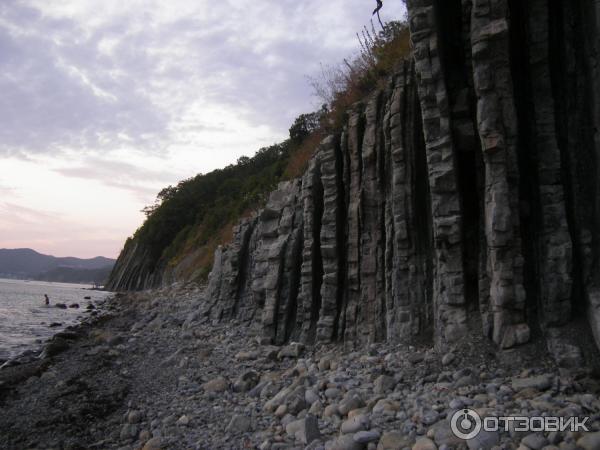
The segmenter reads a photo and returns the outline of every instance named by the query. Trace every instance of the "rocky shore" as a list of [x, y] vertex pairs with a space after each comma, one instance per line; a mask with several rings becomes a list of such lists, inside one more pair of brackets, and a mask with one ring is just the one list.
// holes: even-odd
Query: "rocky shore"
[[[593, 344], [577, 360], [564, 360], [559, 367], [538, 340], [512, 350], [499, 351], [485, 340], [463, 342], [441, 354], [424, 342], [399, 346], [376, 344], [355, 350], [331, 344], [309, 348], [295, 342], [281, 347], [260, 344], [259, 331], [238, 323], [215, 324], [198, 312], [199, 290], [192, 288], [115, 296], [96, 317], [59, 334], [49, 342], [40, 357], [0, 370], [0, 449], [241, 449], [246, 448], [273, 449], [387, 450], [408, 448], [414, 450], [497, 448], [528, 450], [600, 449], [600, 381]], [[587, 417], [588, 433], [566, 432], [535, 433], [515, 431], [483, 432], [467, 442], [452, 435], [449, 421], [455, 411], [468, 407], [482, 416], [534, 416]]]

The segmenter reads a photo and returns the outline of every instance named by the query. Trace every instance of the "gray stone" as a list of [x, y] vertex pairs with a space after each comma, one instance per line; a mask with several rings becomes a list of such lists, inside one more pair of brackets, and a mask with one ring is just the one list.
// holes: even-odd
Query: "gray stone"
[[278, 359], [289, 358], [297, 358], [301, 356], [304, 351], [304, 345], [297, 343], [292, 343], [282, 348], [278, 354]]
[[140, 412], [136, 410], [132, 410], [134, 411], [130, 411], [127, 417], [127, 419], [128, 423], [133, 424], [138, 423], [141, 421], [141, 417], [142, 417]]
[[423, 424], [427, 426], [433, 425], [435, 423], [439, 420], [439, 413], [435, 411], [431, 410], [424, 413], [422, 419]]
[[548, 440], [543, 436], [545, 435], [537, 433], [533, 433], [526, 436], [521, 440], [521, 444], [522, 444], [533, 450], [540, 450], [548, 444]]
[[434, 441], [438, 446], [447, 445], [453, 448], [459, 447], [461, 443], [463, 446], [465, 441], [455, 436], [450, 426], [450, 422], [446, 420], [443, 420], [436, 423], [431, 429]]
[[437, 446], [436, 445], [431, 439], [424, 437], [418, 439], [412, 447], [412, 450], [437, 450]]
[[342, 435], [336, 438], [331, 444], [328, 448], [331, 450], [365, 450], [366, 445], [355, 441], [352, 434], [347, 434], [346, 435]]
[[374, 385], [374, 392], [378, 394], [383, 394], [393, 390], [396, 384], [395, 378], [385, 375], [381, 375], [375, 380]]
[[229, 423], [226, 428], [226, 432], [229, 434], [237, 434], [244, 433], [248, 432], [251, 428], [251, 419], [245, 415], [237, 414], [231, 418]]
[[234, 392], [246, 392], [251, 390], [259, 383], [260, 377], [255, 371], [251, 370], [245, 372], [239, 376], [233, 384], [233, 388]]
[[355, 433], [359, 431], [368, 430], [370, 425], [370, 421], [368, 416], [360, 414], [343, 422], [341, 426], [341, 434], [351, 434]]
[[413, 440], [404, 433], [396, 431], [387, 431], [389, 432], [384, 432], [377, 446], [377, 450], [401, 450], [408, 447], [412, 447]]
[[123, 440], [131, 440], [137, 438], [139, 431], [137, 424], [131, 424], [127, 423], [122, 426], [120, 433], [120, 438]]
[[452, 353], [448, 353], [444, 355], [442, 359], [442, 364], [445, 366], [447, 366], [453, 363], [455, 359], [455, 355]]
[[190, 420], [188, 416], [187, 415], [183, 415], [177, 420], [176, 424], [180, 426], [188, 426], [190, 422]]
[[337, 388], [327, 388], [324, 393], [327, 398], [332, 399], [336, 399], [340, 397], [341, 395], [341, 391]]
[[532, 388], [541, 391], [546, 390], [550, 388], [552, 384], [552, 377], [549, 375], [542, 375], [538, 376], [524, 378], [517, 378], [512, 380], [512, 387], [515, 391], [519, 391]]
[[202, 388], [207, 392], [223, 392], [229, 388], [229, 381], [223, 377], [218, 377], [203, 384], [202, 383]]
[[161, 450], [163, 447], [163, 441], [161, 437], [154, 437], [150, 439], [144, 444], [144, 445], [142, 450]]
[[353, 394], [354, 395], [347, 395], [340, 403], [338, 407], [339, 413], [343, 415], [346, 415], [352, 410], [363, 407], [365, 404], [363, 400], [357, 395]]
[[600, 450], [600, 432], [590, 432], [588, 433], [584, 433], [582, 437], [577, 440], [577, 446], [585, 450]]
[[450, 401], [449, 405], [450, 409], [452, 409], [454, 410], [463, 408], [465, 406], [463, 401], [460, 399], [454, 399]]
[[311, 415], [309, 415], [304, 418], [297, 420], [288, 424], [285, 428], [288, 435], [295, 437], [299, 441], [305, 444], [309, 444], [315, 440], [321, 438], [317, 418]]
[[330, 417], [336, 415], [341, 415], [337, 404], [332, 404], [328, 405], [324, 408], [323, 417]]
[[378, 431], [374, 430], [369, 431], [360, 431], [353, 434], [353, 439], [357, 442], [363, 444], [367, 444], [371, 442], [379, 441], [381, 435]]
[[307, 404], [311, 405], [318, 401], [319, 401], [319, 397], [315, 392], [315, 391], [311, 389], [307, 389], [305, 393], [305, 400]]
[[470, 450], [477, 450], [481, 449], [486, 450], [490, 449], [495, 446], [500, 442], [500, 433], [496, 432], [481, 430], [474, 438], [467, 440], [467, 445]]

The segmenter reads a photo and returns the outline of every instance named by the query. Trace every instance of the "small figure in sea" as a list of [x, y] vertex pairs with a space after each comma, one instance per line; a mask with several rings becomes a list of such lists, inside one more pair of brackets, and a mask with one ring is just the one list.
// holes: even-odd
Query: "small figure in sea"
[[47, 307], [50, 303], [50, 302], [49, 298], [47, 294], [44, 294], [45, 300], [45, 304]]

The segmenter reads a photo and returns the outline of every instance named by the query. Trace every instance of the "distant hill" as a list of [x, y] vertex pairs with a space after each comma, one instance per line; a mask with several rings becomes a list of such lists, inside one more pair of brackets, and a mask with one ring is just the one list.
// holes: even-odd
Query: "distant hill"
[[113, 266], [112, 265], [97, 269], [80, 269], [64, 267], [60, 267], [40, 274], [35, 277], [36, 280], [70, 283], [80, 283], [104, 285], [109, 276]]
[[84, 259], [72, 257], [56, 257], [39, 253], [31, 249], [24, 248], [22, 249], [0, 249], [0, 277], [20, 279], [28, 279], [48, 281], [58, 281], [79, 283], [102, 282], [107, 278], [115, 262], [114, 259], [99, 257]]

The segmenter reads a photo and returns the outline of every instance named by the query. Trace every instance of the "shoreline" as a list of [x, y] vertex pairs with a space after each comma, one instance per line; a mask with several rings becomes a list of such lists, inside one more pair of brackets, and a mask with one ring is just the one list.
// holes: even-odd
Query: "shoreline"
[[[442, 354], [427, 346], [377, 344], [354, 350], [338, 345], [307, 347], [294, 343], [280, 347], [259, 344], [259, 331], [240, 323], [213, 323], [199, 313], [203, 292], [197, 288], [118, 294], [106, 300], [104, 312], [54, 336], [44, 350], [45, 354], [34, 361], [0, 370], [0, 449], [108, 449], [131, 450], [182, 449], [350, 449], [365, 450], [471, 448], [478, 443], [484, 446], [503, 445], [513, 448], [535, 439], [523, 433], [481, 434], [482, 441], [461, 443], [448, 430], [451, 413], [465, 406], [486, 414], [533, 413], [588, 415], [594, 431], [600, 433], [600, 381], [594, 370], [580, 367], [560, 368], [537, 341], [512, 351], [498, 352], [487, 341], [463, 342], [464, 346]], [[565, 450], [577, 448], [592, 449], [585, 439], [600, 438], [600, 434], [543, 434], [538, 440], [545, 447]]]
[[[105, 306], [115, 295], [113, 292], [112, 295], [100, 300], [93, 300], [83, 297], [88, 302], [88, 306], [82, 307], [77, 306], [77, 311], [80, 315], [75, 317], [76, 323], [66, 326], [49, 337], [45, 339], [39, 338], [35, 340], [31, 347], [20, 352], [5, 359], [0, 357], [0, 371], [4, 368], [29, 362], [33, 359], [40, 357], [46, 344], [58, 334], [67, 331], [72, 331], [81, 325], [89, 322], [93, 322], [95, 317], [102, 314]], [[53, 323], [45, 323], [45, 328], [54, 328]], [[55, 303], [50, 305], [42, 305], [46, 307], [57, 307]], [[63, 310], [71, 307], [68, 306]]]
[[47, 339], [41, 342], [36, 342], [35, 346], [5, 360], [0, 360], [0, 400], [2, 395], [2, 391], [9, 387], [3, 378], [7, 376], [7, 372], [20, 372], [19, 368], [38, 363], [42, 364], [42, 360], [67, 349], [66, 345], [56, 343], [63, 340], [69, 341], [78, 339], [85, 328], [92, 327], [99, 321], [100, 321], [107, 312], [106, 305], [115, 300], [115, 294], [105, 299], [91, 303], [94, 307], [90, 309], [84, 308], [81, 312], [88, 315], [84, 317], [76, 323], [68, 326], [57, 332]]

